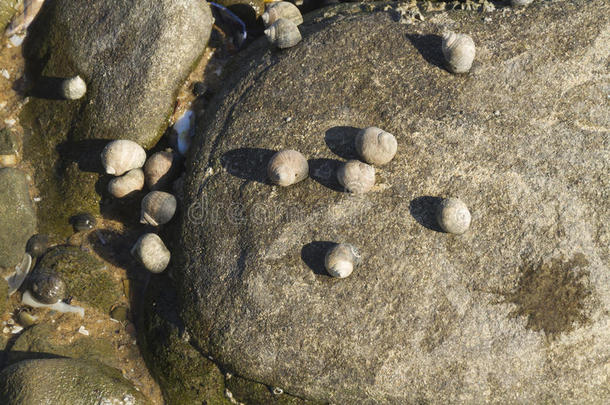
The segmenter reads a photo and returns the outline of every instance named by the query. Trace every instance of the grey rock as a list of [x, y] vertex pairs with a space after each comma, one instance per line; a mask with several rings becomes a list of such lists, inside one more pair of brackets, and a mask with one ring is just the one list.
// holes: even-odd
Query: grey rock
[[22, 171], [12, 168], [2, 168], [0, 171], [0, 267], [9, 268], [13, 268], [20, 263], [23, 257], [28, 239], [35, 233], [36, 227], [36, 215], [30, 198], [26, 176]]
[[[46, 3], [30, 30], [31, 40], [26, 42], [24, 50], [29, 69], [29, 77], [36, 78], [71, 77], [80, 75], [87, 84], [87, 95], [76, 103], [80, 108], [73, 112], [73, 140], [96, 139], [130, 139], [147, 148], [153, 146], [162, 134], [167, 124], [166, 118], [172, 110], [176, 92], [205, 48], [211, 31], [212, 19], [209, 4], [196, 0], [130, 0], [122, 3], [120, 7], [112, 0], [85, 2], [72, 0]], [[35, 90], [42, 91], [43, 84], [40, 79]], [[48, 80], [43, 83], [53, 85]]]
[[4, 369], [0, 374], [0, 402], [7, 405], [19, 405], [48, 403], [59, 404], [83, 405], [112, 403], [137, 405], [149, 403], [143, 395], [134, 388], [132, 384], [122, 377], [120, 371], [103, 365], [99, 363], [73, 359], [41, 359], [37, 360], [26, 360], [12, 365]]
[[[493, 24], [463, 12], [426, 14], [426, 21], [407, 26], [397, 23], [390, 12], [325, 11], [330, 19], [312, 18], [302, 27], [303, 42], [279, 53], [258, 40], [235, 62], [228, 87], [209, 108], [209, 126], [195, 138], [185, 186], [185, 201], [180, 220], [180, 241], [172, 252], [176, 263], [169, 271], [178, 285], [181, 318], [193, 344], [229, 372], [303, 398], [333, 403], [375, 404], [516, 402], [603, 403], [610, 401], [608, 358], [610, 354], [610, 294], [609, 117], [607, 113], [607, 69], [610, 4], [602, 0], [537, 2], [526, 10], [492, 14]], [[359, 129], [373, 124], [396, 135], [399, 150], [393, 161], [379, 170], [376, 188], [361, 197], [338, 192], [332, 170], [341, 160], [353, 158], [353, 138]], [[269, 185], [264, 172], [274, 148], [296, 148], [310, 159], [311, 178], [286, 189]], [[456, 77], [443, 68], [440, 32], [446, 27], [471, 34], [480, 51], [468, 76]], [[357, 245], [364, 260], [348, 279], [336, 280], [324, 275], [323, 258], [330, 241]], [[471, 208], [472, 226], [463, 236], [441, 233], [434, 217], [440, 197], [457, 196]]]

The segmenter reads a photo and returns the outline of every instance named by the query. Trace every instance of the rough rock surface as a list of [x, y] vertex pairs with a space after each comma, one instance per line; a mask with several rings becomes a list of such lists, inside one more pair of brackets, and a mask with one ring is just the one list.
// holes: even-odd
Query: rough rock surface
[[[394, 12], [323, 13], [329, 18], [321, 24], [311, 21], [302, 28], [304, 40], [294, 48], [278, 52], [259, 40], [235, 64], [234, 80], [210, 109], [208, 129], [197, 135], [188, 165], [180, 247], [173, 251], [176, 264], [170, 271], [178, 286], [182, 319], [193, 346], [232, 373], [300, 397], [334, 403], [445, 403], [510, 402], [607, 403], [610, 399], [608, 359], [610, 355], [609, 185], [609, 120], [607, 104], [610, 5], [604, 0], [538, 2], [524, 11], [505, 10], [487, 15], [491, 20], [460, 12], [430, 14], [417, 25], [399, 24]], [[341, 161], [354, 157], [353, 138], [357, 129], [374, 124], [396, 135], [400, 149], [391, 164], [377, 169], [377, 184], [370, 193], [352, 198], [337, 187], [333, 171]], [[296, 148], [309, 158], [311, 178], [289, 188], [272, 187], [266, 180], [265, 167], [274, 149]], [[470, 34], [479, 47], [471, 74], [456, 76], [443, 69], [440, 32], [446, 28]], [[460, 236], [441, 233], [433, 217], [438, 198], [454, 195], [467, 202], [472, 214], [471, 230]], [[322, 257], [331, 242], [348, 242], [358, 247], [364, 260], [348, 279], [338, 280], [325, 275]]]
[[206, 46], [212, 26], [211, 12], [207, 3], [196, 0], [130, 0], [122, 3], [120, 7], [112, 0], [89, 2], [72, 0], [45, 4], [31, 30], [31, 41], [26, 42], [24, 51], [31, 77], [35, 79], [41, 75], [46, 78], [81, 76], [87, 84], [87, 94], [79, 103], [79, 108], [73, 124], [74, 139], [131, 139], [146, 147], [154, 145], [165, 128], [167, 115], [172, 111], [175, 93]]
[[[69, 233], [68, 217], [82, 211], [100, 213], [100, 196], [105, 194], [108, 179], [98, 177], [104, 171], [99, 161], [99, 154], [107, 142], [101, 139], [131, 139], [148, 148], [157, 143], [167, 125], [167, 119], [173, 108], [175, 94], [206, 47], [212, 24], [211, 10], [206, 2], [197, 0], [127, 0], [118, 5], [114, 0], [93, 1], [46, 2], [31, 27], [24, 46], [27, 76], [32, 83], [30, 93], [34, 95], [22, 110], [20, 120], [26, 131], [24, 139], [24, 157], [33, 163], [36, 172], [34, 178], [41, 195], [40, 212], [41, 232], [66, 237]], [[87, 94], [81, 99], [72, 101], [58, 100], [59, 79], [80, 75], [87, 83]]]
[[25, 173], [17, 169], [11, 168], [2, 168], [0, 171], [0, 268], [12, 268], [21, 262], [24, 254], [27, 241], [36, 231], [36, 217], [28, 189], [28, 185]]
[[17, 10], [16, 7], [18, 0], [0, 0], [0, 35], [3, 35], [6, 27]]
[[130, 404], [135, 405], [148, 403], [144, 396], [135, 389], [128, 381], [123, 378], [118, 370], [96, 363], [72, 359], [42, 359], [40, 360], [28, 360], [17, 363], [4, 369], [0, 374], [0, 403], [10, 405], [42, 404], [42, 403], [82, 405], [99, 404]]

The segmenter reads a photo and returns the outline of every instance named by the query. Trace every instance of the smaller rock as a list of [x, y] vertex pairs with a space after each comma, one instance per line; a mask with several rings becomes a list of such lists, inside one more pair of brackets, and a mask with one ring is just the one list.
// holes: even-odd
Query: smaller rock
[[0, 403], [7, 405], [42, 404], [69, 404], [74, 405], [97, 404], [126, 404], [135, 405], [148, 403], [146, 398], [134, 388], [132, 384], [123, 378], [119, 370], [114, 369], [96, 362], [73, 359], [60, 358], [58, 359], [45, 359], [27, 360], [16, 363], [4, 369], [0, 374]]

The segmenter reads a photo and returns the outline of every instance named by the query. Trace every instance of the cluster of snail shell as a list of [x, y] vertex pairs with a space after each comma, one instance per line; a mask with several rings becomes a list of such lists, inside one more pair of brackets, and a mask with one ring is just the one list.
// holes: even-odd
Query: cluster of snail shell
[[[156, 227], [166, 224], [174, 217], [177, 207], [177, 200], [173, 194], [160, 190], [168, 187], [179, 170], [179, 157], [170, 149], [158, 152], [154, 154], [147, 159], [145, 150], [136, 142], [129, 140], [116, 140], [107, 144], [101, 155], [102, 163], [107, 173], [117, 176], [109, 182], [108, 187], [110, 194], [117, 198], [122, 198], [142, 189], [146, 185], [150, 191], [143, 197], [141, 204], [140, 223]], [[153, 273], [160, 273], [168, 266], [171, 254], [159, 236], [153, 233], [147, 233], [138, 239], [131, 251], [132, 255], [146, 268]]]
[[269, 3], [265, 12], [263, 13], [262, 18], [266, 28], [264, 32], [270, 43], [281, 49], [293, 47], [301, 41], [302, 37], [298, 26], [303, 23], [303, 18], [298, 8], [292, 3], [284, 1]]

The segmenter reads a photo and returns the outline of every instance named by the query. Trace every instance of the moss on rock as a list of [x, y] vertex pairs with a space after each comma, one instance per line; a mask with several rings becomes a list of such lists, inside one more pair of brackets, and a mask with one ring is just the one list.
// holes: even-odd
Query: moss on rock
[[48, 251], [43, 257], [37, 268], [51, 270], [59, 273], [66, 284], [69, 295], [100, 310], [105, 313], [109, 312], [112, 306], [121, 296], [122, 292], [119, 284], [114, 282], [108, 273], [104, 264], [80, 248], [69, 246], [58, 246]]
[[4, 278], [0, 277], [0, 317], [5, 311], [7, 306], [8, 298], [8, 284]]

